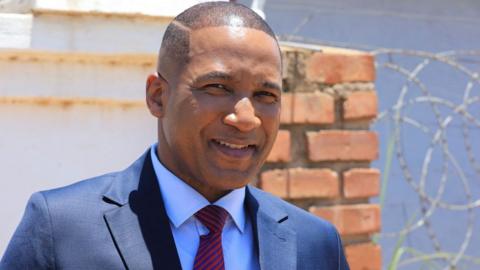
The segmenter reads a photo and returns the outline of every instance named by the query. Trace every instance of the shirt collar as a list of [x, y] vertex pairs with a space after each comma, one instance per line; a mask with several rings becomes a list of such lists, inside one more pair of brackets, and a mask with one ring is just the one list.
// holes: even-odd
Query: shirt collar
[[[157, 144], [153, 144], [150, 150], [150, 153], [154, 170], [159, 184], [167, 215], [175, 228], [179, 227], [199, 210], [210, 204], [210, 202], [194, 189], [176, 176], [161, 163], [157, 155]], [[245, 228], [246, 219], [246, 214], [244, 206], [245, 192], [245, 187], [235, 189], [212, 204], [223, 207], [230, 215], [239, 231], [243, 233]]]

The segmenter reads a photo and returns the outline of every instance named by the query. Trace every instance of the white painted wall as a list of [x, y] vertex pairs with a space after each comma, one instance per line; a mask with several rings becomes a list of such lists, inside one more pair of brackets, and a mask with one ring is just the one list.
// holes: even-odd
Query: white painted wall
[[156, 120], [149, 113], [144, 103], [145, 81], [147, 75], [155, 70], [156, 56], [164, 30], [172, 16], [198, 1], [191, 0], [161, 1], [140, 0], [136, 1], [124, 0], [48, 0], [26, 1], [2, 0], [0, 4], [0, 206], [0, 257], [22, 215], [28, 198], [33, 192], [66, 185], [85, 178], [125, 168], [148, 148], [156, 139]]
[[95, 99], [96, 98], [122, 100], [144, 100], [146, 76], [155, 71], [156, 58], [153, 54], [144, 56], [128, 55], [110, 55], [106, 56], [65, 53], [28, 53], [20, 51], [0, 52], [0, 74], [2, 82], [0, 88], [1, 97], [56, 97], [69, 98], [78, 97]]
[[59, 10], [63, 11], [86, 12], [119, 13], [143, 14], [148, 15], [173, 17], [190, 6], [202, 2], [206, 2], [209, 0], [179, 0], [175, 1], [169, 0], [156, 1], [148, 0], [137, 0], [133, 1], [129, 0], [95, 0], [97, 1], [87, 0], [35, 0], [34, 9]]
[[173, 17], [187, 8], [195, 4], [203, 2], [207, 2], [210, 0], [178, 0], [174, 1], [170, 0], [155, 1], [147, 0], [138, 0], [134, 1], [128, 0], [2, 0], [0, 3], [0, 12], [21, 13], [28, 13], [32, 11], [49, 10], [62, 12], [101, 13], [144, 14], [142, 15], [160, 16]]

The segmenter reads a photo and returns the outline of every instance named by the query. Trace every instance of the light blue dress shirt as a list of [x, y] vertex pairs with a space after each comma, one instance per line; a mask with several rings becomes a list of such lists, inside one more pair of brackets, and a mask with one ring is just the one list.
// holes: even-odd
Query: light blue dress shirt
[[[195, 190], [176, 176], [161, 164], [156, 153], [157, 143], [151, 147], [151, 156], [154, 170], [158, 180], [165, 207], [181, 264], [183, 270], [188, 270], [192, 269], [199, 244], [199, 239], [200, 235], [208, 234], [208, 230], [193, 214], [211, 203]], [[233, 190], [232, 191], [212, 204], [223, 207], [229, 213], [222, 234], [222, 245], [225, 265], [225, 269], [230, 270], [251, 270], [260, 269], [254, 241], [254, 236], [252, 222], [246, 211], [244, 204], [245, 196], [245, 187]]]

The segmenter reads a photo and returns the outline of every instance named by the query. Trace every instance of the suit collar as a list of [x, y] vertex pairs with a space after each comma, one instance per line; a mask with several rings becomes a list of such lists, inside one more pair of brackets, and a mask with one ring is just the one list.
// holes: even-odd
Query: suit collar
[[255, 188], [248, 186], [247, 189], [246, 200], [247, 208], [251, 216], [256, 234], [260, 267], [263, 270], [269, 270], [296, 269], [297, 255], [296, 233], [288, 226], [288, 215], [284, 209], [279, 205], [279, 202], [274, 202], [272, 197]]
[[104, 195], [104, 201], [120, 206], [104, 213], [104, 218], [112, 237], [124, 263], [128, 269], [181, 269], [180, 263], [168, 220], [160, 193], [158, 183], [154, 174], [150, 157], [148, 152], [123, 172], [119, 173], [109, 189]]

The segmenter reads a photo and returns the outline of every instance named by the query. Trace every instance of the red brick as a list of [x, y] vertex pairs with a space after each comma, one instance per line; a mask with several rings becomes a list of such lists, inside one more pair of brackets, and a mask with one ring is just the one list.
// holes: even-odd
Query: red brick
[[376, 196], [379, 194], [380, 188], [380, 174], [379, 170], [370, 168], [355, 168], [347, 171], [343, 173], [343, 193], [346, 198], [362, 198]]
[[263, 172], [260, 176], [260, 188], [275, 195], [283, 198], [287, 198], [287, 184], [288, 172], [285, 170], [276, 169], [278, 170], [272, 170]]
[[334, 106], [334, 98], [330, 95], [324, 93], [318, 92], [314, 92], [312, 93], [296, 93], [293, 97], [293, 123], [299, 123], [326, 124], [333, 123], [335, 119]]
[[349, 245], [345, 247], [345, 251], [348, 262], [351, 270], [381, 270], [382, 266], [381, 247], [378, 245], [371, 243], [363, 243], [361, 244]]
[[310, 161], [363, 161], [361, 160], [370, 161], [376, 159], [378, 156], [378, 138], [376, 132], [364, 131], [353, 131], [331, 130], [324, 130], [326, 131], [314, 132], [307, 132], [308, 154]]
[[315, 52], [306, 62], [306, 77], [307, 81], [331, 84], [351, 82], [371, 82], [375, 80], [375, 74], [374, 59], [372, 55], [365, 53], [353, 53], [331, 52]]
[[378, 109], [377, 95], [375, 91], [357, 91], [351, 93], [347, 96], [345, 101], [343, 105], [343, 118], [346, 120], [371, 119], [376, 117]]
[[290, 93], [282, 93], [282, 100], [280, 120], [280, 123], [285, 124], [290, 124], [292, 121], [292, 94]]
[[290, 132], [286, 130], [280, 130], [277, 135], [277, 136], [276, 140], [268, 157], [267, 158], [267, 162], [286, 162], [290, 161], [291, 157], [291, 152], [290, 148], [291, 144], [290, 137]]
[[381, 223], [380, 208], [378, 205], [366, 204], [359, 204], [355, 205], [344, 205], [328, 207], [312, 207], [309, 209], [312, 213], [325, 219], [333, 223], [341, 235], [351, 235], [368, 234], [380, 231]]
[[297, 199], [304, 198], [333, 198], [339, 196], [339, 183], [337, 173], [329, 169], [306, 169], [298, 168], [289, 170], [289, 198]]

